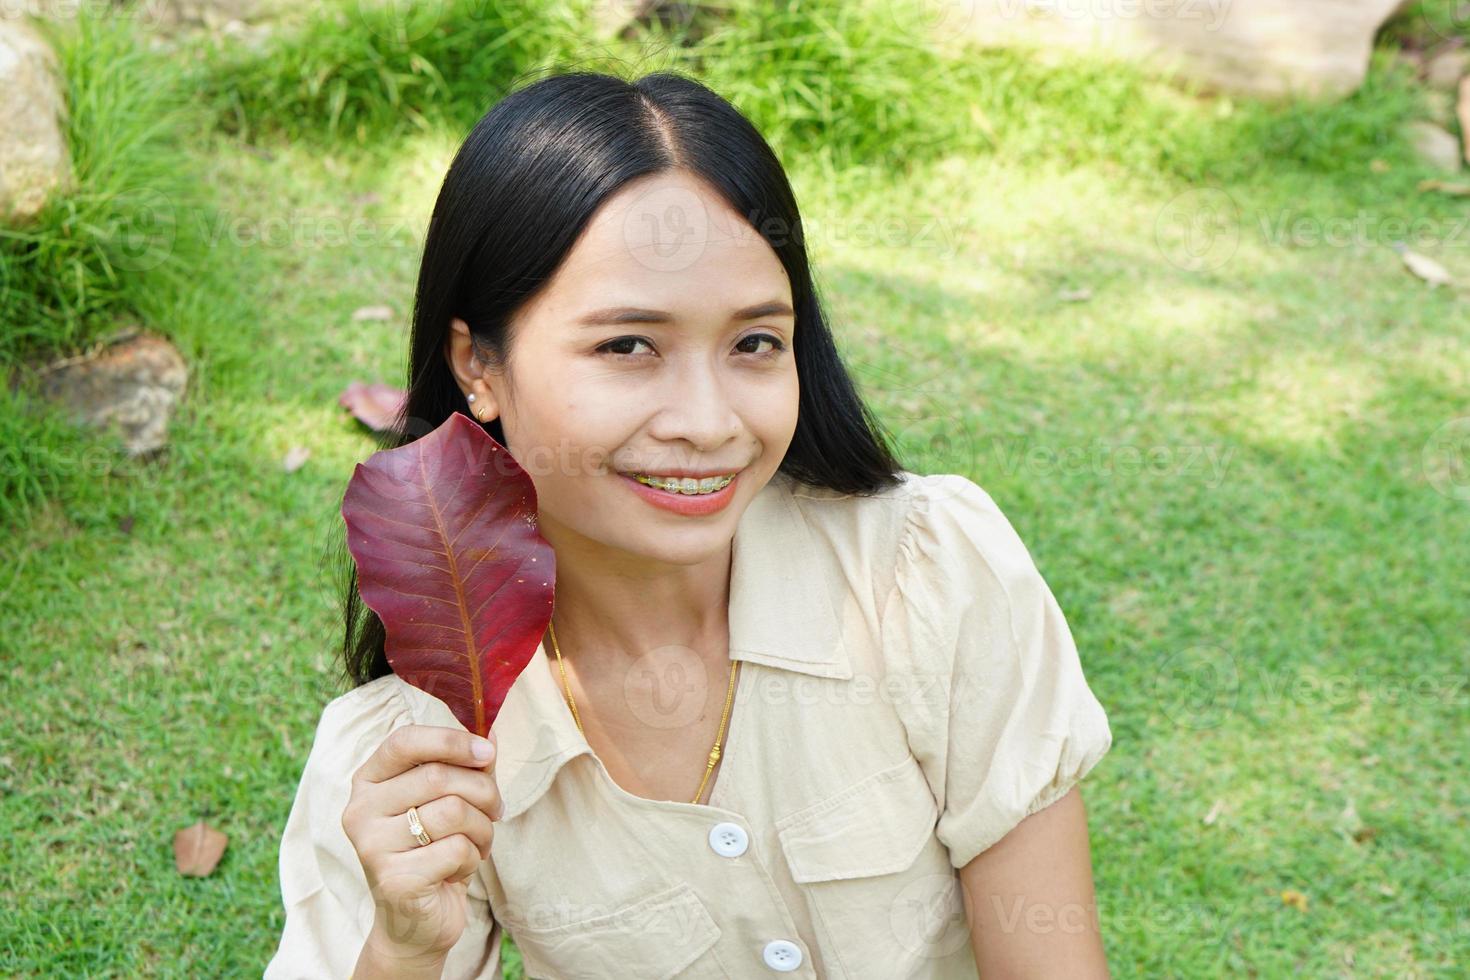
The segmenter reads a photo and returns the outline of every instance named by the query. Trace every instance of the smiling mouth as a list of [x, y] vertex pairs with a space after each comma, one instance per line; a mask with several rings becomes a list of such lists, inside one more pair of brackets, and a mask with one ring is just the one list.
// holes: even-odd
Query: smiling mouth
[[667, 492], [690, 496], [711, 494], [722, 490], [732, 482], [735, 476], [733, 473], [720, 476], [700, 479], [672, 477], [657, 477], [639, 473], [623, 473], [622, 475], [644, 485]]

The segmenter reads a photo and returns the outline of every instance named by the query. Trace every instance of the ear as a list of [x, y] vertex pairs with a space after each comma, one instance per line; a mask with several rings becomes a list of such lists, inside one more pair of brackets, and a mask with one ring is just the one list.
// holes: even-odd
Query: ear
[[475, 352], [467, 324], [464, 320], [456, 317], [451, 320], [451, 329], [446, 339], [444, 353], [450, 369], [465, 396], [473, 394], [476, 400], [468, 403], [470, 414], [482, 422], [489, 422], [499, 415], [498, 405], [487, 381], [489, 370]]

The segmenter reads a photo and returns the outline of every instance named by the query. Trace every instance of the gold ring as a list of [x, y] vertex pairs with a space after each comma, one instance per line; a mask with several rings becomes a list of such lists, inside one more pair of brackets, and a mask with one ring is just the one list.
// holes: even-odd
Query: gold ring
[[420, 847], [429, 844], [433, 841], [426, 832], [419, 818], [416, 806], [411, 806], [407, 812], [410, 831]]

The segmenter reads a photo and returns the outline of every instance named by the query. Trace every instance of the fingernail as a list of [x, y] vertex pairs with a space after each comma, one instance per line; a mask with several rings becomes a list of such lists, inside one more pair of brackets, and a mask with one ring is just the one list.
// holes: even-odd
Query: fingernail
[[489, 741], [483, 738], [475, 737], [472, 741], [472, 755], [479, 762], [489, 762], [493, 757], [495, 749], [493, 744]]

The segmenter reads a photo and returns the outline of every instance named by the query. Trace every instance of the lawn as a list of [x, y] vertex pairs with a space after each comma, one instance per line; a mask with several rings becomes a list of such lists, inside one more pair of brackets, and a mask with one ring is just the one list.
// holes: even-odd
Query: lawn
[[[1402, 239], [1470, 284], [1470, 203], [1417, 189], [1423, 171], [1393, 128], [1415, 111], [1415, 90], [1384, 43], [1364, 91], [1337, 106], [1195, 99], [1106, 65], [1040, 67], [1017, 55], [975, 55], [961, 75], [933, 72], [893, 92], [868, 75], [910, 63], [906, 43], [832, 12], [835, 27], [737, 72], [730, 40], [712, 42], [703, 70], [772, 135], [794, 181], [839, 345], [912, 471], [964, 473], [988, 490], [1010, 517], [1066, 611], [1092, 687], [1110, 714], [1115, 746], [1086, 784], [1098, 900], [1115, 977], [1453, 977], [1470, 959], [1470, 646], [1470, 324], [1465, 286], [1432, 288], [1408, 273], [1391, 245]], [[352, 467], [376, 446], [335, 401], [350, 380], [402, 382], [419, 244], [440, 178], [490, 82], [464, 72], [518, 70], [577, 46], [524, 36], [525, 51], [448, 66], [421, 94], [441, 115], [393, 104], [378, 72], [354, 73], [339, 97], [312, 91], [296, 58], [186, 63], [143, 50], [137, 61], [206, 94], [178, 103], [165, 196], [177, 257], [65, 316], [53, 336], [73, 340], [119, 318], [168, 333], [190, 359], [192, 377], [163, 458], [123, 462], [100, 436], [6, 414], [6, 562], [0, 586], [0, 829], [9, 843], [0, 878], [11, 908], [0, 931], [0, 974], [258, 976], [282, 929], [276, 862], [279, 837], [322, 704], [338, 693], [340, 501]], [[182, 878], [172, 866], [173, 831], [204, 817], [230, 835], [225, 859], [208, 878]], [[830, 85], [828, 130], [805, 99], [766, 83], [804, 70]], [[383, 35], [362, 29], [339, 43], [342, 59], [370, 57]], [[834, 8], [819, 2], [780, 27], [795, 38]], [[0, 253], [11, 285], [37, 281], [12, 250]], [[305, 466], [288, 474], [281, 460], [296, 445], [311, 450]], [[391, 319], [354, 321], [354, 310], [387, 304]]]

